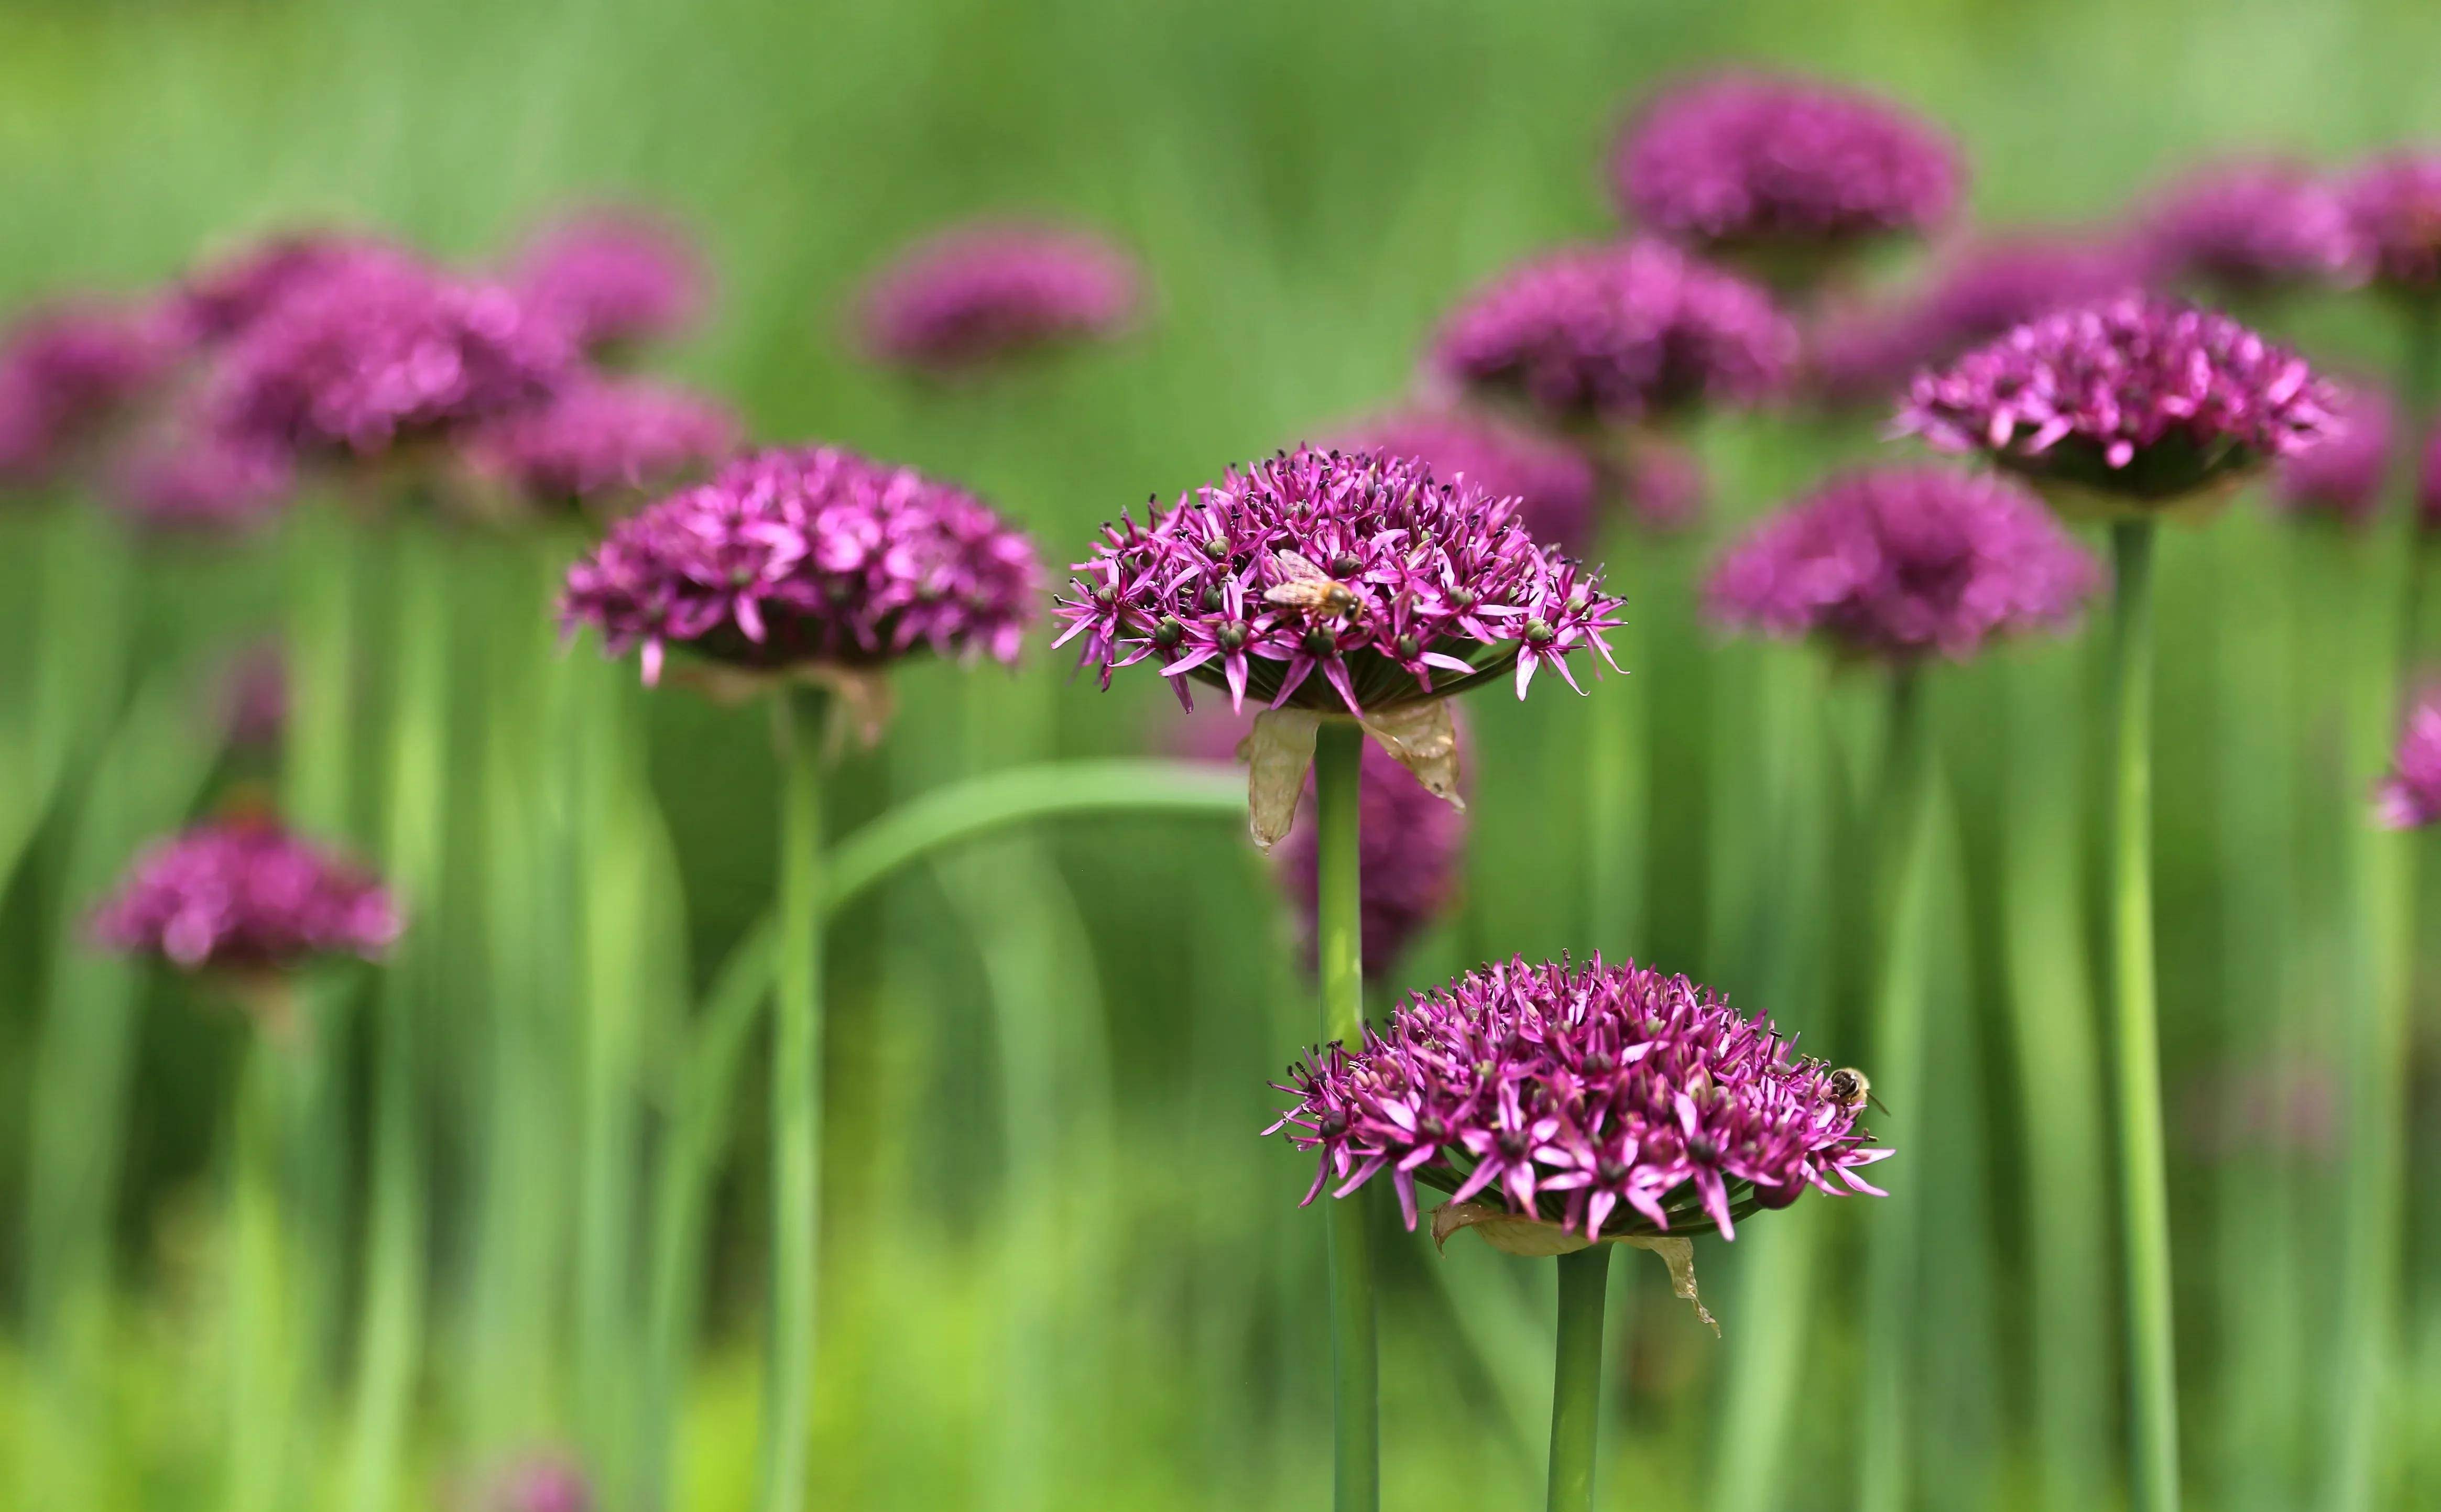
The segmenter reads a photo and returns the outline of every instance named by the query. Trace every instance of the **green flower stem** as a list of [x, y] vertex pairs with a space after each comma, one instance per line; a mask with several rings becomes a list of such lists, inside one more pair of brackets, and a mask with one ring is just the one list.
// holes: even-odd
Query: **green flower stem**
[[423, 1348], [426, 1221], [419, 1102], [422, 1019], [440, 999], [441, 947], [434, 936], [441, 907], [449, 706], [450, 569], [429, 522], [404, 511], [393, 544], [395, 626], [393, 700], [385, 872], [409, 923], [378, 995], [367, 1264], [353, 1401], [347, 1503], [358, 1512], [386, 1512], [394, 1497]]
[[287, 1282], [280, 1193], [281, 1158], [280, 1129], [286, 1053], [261, 1027], [248, 1053], [235, 1106], [230, 1191], [228, 1301], [229, 1379], [226, 1403], [229, 1461], [226, 1505], [233, 1512], [275, 1512], [287, 1505], [286, 1467], [291, 1403], [283, 1317]]
[[[1318, 734], [1314, 765], [1318, 846], [1317, 951], [1323, 1037], [1354, 1048], [1361, 1042], [1363, 999], [1359, 855], [1359, 776], [1364, 732], [1351, 722], [1325, 721]], [[1338, 1512], [1372, 1512], [1379, 1504], [1379, 1410], [1375, 1307], [1365, 1204], [1361, 1194], [1328, 1203], [1328, 1244], [1333, 1361], [1335, 1449], [1334, 1505]]]
[[[1647, 716], [1643, 682], [1633, 675], [1603, 676], [1594, 685], [1581, 751], [1584, 769], [1585, 803], [1582, 818], [1588, 928], [1584, 944], [1613, 959], [1623, 959], [1640, 943], [1644, 934], [1642, 886], [1646, 841], [1645, 811], [1650, 776]], [[1612, 634], [1614, 648], [1622, 665], [1639, 666], [1640, 630], [1632, 625]], [[1632, 565], [1640, 555], [1621, 529], [1613, 533], [1609, 560]]]
[[2122, 520], [2112, 527], [2114, 584], [2110, 667], [2114, 713], [2111, 964], [2127, 1348], [2131, 1506], [2138, 1512], [2175, 1512], [2179, 1503], [2172, 1270], [2157, 1017], [2151, 851], [2151, 750], [2153, 653], [2152, 564], [2157, 528], [2150, 519]]
[[1894, 674], [1890, 689], [1889, 728], [1883, 754], [1871, 905], [1876, 914], [1871, 1083], [1890, 1114], [1868, 1110], [1877, 1140], [1900, 1149], [1900, 1158], [1877, 1171], [1891, 1197], [1884, 1211], [1873, 1212], [1867, 1240], [1866, 1370], [1861, 1437], [1859, 1505], [1867, 1512], [1898, 1512], [1913, 1503], [1910, 1377], [1918, 1341], [1913, 1323], [1919, 1305], [1921, 1143], [1925, 1058], [1924, 985], [1930, 894], [1935, 781], [1931, 722], [1921, 671], [1908, 667]]
[[820, 1177], [823, 858], [821, 771], [826, 699], [819, 691], [791, 687], [778, 695], [774, 720], [783, 783], [774, 978], [774, 1028], [770, 1095], [772, 1187], [769, 1321], [764, 1427], [758, 1505], [766, 1512], [797, 1512], [805, 1505], [816, 1336]]
[[1555, 1258], [1558, 1270], [1557, 1326], [1546, 1503], [1549, 1512], [1591, 1512], [1596, 1445], [1599, 1436], [1604, 1311], [1612, 1244], [1597, 1244]]

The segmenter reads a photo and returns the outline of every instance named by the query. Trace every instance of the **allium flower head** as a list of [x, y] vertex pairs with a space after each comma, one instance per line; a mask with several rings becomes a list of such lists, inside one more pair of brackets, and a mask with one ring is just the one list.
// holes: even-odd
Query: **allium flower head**
[[1654, 100], [1623, 133], [1612, 164], [1621, 205], [1640, 225], [1687, 245], [1719, 250], [1834, 249], [1875, 235], [1926, 231], [1945, 219], [1959, 196], [1962, 171], [1955, 149], [1941, 132], [1873, 96], [1811, 81], [1732, 74], [1686, 83]]
[[1735, 1219], [1759, 1208], [1783, 1206], [1809, 1186], [1838, 1196], [1842, 1187], [1880, 1195], [1855, 1172], [1892, 1152], [1868, 1147], [1854, 1109], [1830, 1091], [1830, 1067], [1797, 1058], [1766, 1019], [1746, 1019], [1689, 979], [1596, 957], [1585, 964], [1495, 963], [1406, 1001], [1353, 1053], [1336, 1043], [1294, 1067], [1282, 1089], [1299, 1100], [1272, 1128], [1321, 1159], [1307, 1202], [1327, 1188], [1343, 1197], [1388, 1171], [1409, 1228], [1417, 1223], [1417, 1181], [1452, 1193], [1452, 1201], [1497, 1200], [1515, 1215], [1557, 1223], [1587, 1238], [1675, 1233], [1706, 1223], [1733, 1238]]
[[2299, 517], [2323, 518], [2358, 526], [2371, 519], [2380, 501], [2393, 447], [2394, 425], [2391, 403], [2380, 391], [2352, 385], [2338, 390], [2333, 406], [2333, 429], [2322, 442], [2280, 459], [2274, 470], [2271, 495], [2278, 507]]
[[1588, 645], [1609, 658], [1601, 632], [1616, 625], [1618, 605], [1578, 563], [1530, 538], [1514, 499], [1493, 498], [1475, 483], [1442, 483], [1420, 461], [1376, 452], [1299, 449], [1229, 472], [1141, 524], [1124, 515], [1082, 563], [1056, 611], [1066, 626], [1057, 644], [1083, 637], [1082, 659], [1107, 686], [1112, 670], [1156, 657], [1185, 704], [1189, 675], [1227, 689], [1234, 709], [1251, 693], [1262, 703], [1366, 714], [1451, 693], [1514, 668], [1521, 698], [1538, 667], [1548, 665], [1574, 685], [1565, 657]]
[[132, 522], [146, 530], [166, 534], [211, 535], [240, 532], [266, 523], [289, 501], [296, 481], [293, 459], [276, 447], [207, 430], [175, 429], [131, 454], [118, 467], [113, 501]]
[[2339, 189], [2349, 225], [2377, 283], [2395, 292], [2422, 295], [2441, 292], [2441, 153], [2401, 153], [2375, 160], [2346, 179]]
[[562, 505], [628, 495], [669, 482], [711, 463], [733, 448], [739, 427], [718, 404], [676, 387], [641, 381], [586, 378], [573, 381], [542, 406], [503, 418], [482, 428], [469, 441], [469, 456], [479, 471], [506, 481], [534, 502]]
[[1347, 448], [1418, 459], [1438, 480], [1473, 483], [1492, 496], [1516, 498], [1521, 521], [1534, 540], [1580, 552], [1589, 544], [1598, 484], [1594, 463], [1579, 450], [1546, 440], [1519, 426], [1452, 410], [1418, 409], [1396, 413], [1362, 425], [1342, 441]]
[[215, 425], [229, 435], [305, 455], [375, 455], [413, 441], [455, 435], [467, 427], [539, 405], [568, 377], [575, 353], [562, 329], [536, 314], [504, 286], [464, 282], [397, 255], [351, 256], [291, 288], [229, 349], [213, 397]]
[[2165, 298], [2130, 294], [2102, 304], [2047, 315], [1911, 382], [1896, 426], [1945, 451], [1987, 451], [1998, 463], [2040, 479], [2154, 504], [2174, 500], [2261, 461], [2302, 451], [2331, 433], [2333, 391], [2297, 356], [2224, 315]]
[[567, 628], [593, 624], [612, 656], [641, 644], [645, 682], [657, 682], [666, 648], [675, 644], [709, 660], [750, 669], [872, 668], [925, 648], [942, 655], [984, 654], [1012, 663], [1034, 610], [1040, 573], [1030, 543], [970, 495], [905, 468], [878, 463], [838, 447], [757, 451], [619, 524], [596, 550], [570, 567], [559, 612]]
[[401, 929], [401, 916], [378, 879], [285, 832], [268, 819], [251, 816], [192, 828], [141, 855], [118, 892], [98, 911], [92, 926], [98, 942], [117, 951], [157, 955], [182, 968], [256, 972], [296, 964], [310, 957], [328, 954], [379, 955]]
[[1443, 324], [1432, 360], [1439, 371], [1480, 393], [1527, 405], [1545, 422], [1564, 428], [1663, 421], [1701, 404], [1754, 404], [1785, 383], [1796, 354], [1797, 333], [1762, 288], [1655, 240], [1643, 239], [1614, 245], [1571, 248], [1532, 261], [1501, 276], [1468, 300]]
[[2172, 186], [2147, 214], [2142, 239], [2157, 279], [2199, 284], [2222, 293], [2251, 294], [2289, 286], [2342, 281], [2357, 263], [2360, 244], [2337, 191], [2318, 175], [2298, 164], [2276, 161], [2235, 161], [2209, 166]]
[[2428, 694], [2418, 699], [2408, 714], [2391, 771], [2381, 780], [2376, 794], [2379, 820], [2392, 830], [2424, 828], [2441, 819], [2441, 697]]
[[173, 299], [174, 320], [189, 341], [211, 347], [243, 335], [295, 293], [340, 273], [358, 261], [389, 264], [401, 262], [407, 255], [390, 244], [356, 234], [319, 231], [293, 233], [271, 238], [205, 266], [183, 280]]
[[52, 305], [24, 315], [0, 335], [0, 486], [33, 486], [47, 480], [72, 455], [122, 415], [128, 405], [159, 377], [176, 353], [167, 325], [152, 311], [79, 300]]
[[1017, 224], [985, 224], [953, 229], [915, 245], [884, 270], [865, 293], [860, 311], [861, 340], [868, 355], [877, 362], [939, 375], [966, 371], [1058, 346], [1108, 338], [1128, 325], [1142, 300], [1141, 278], [1132, 260], [1101, 238], [1075, 230]]
[[671, 337], [683, 333], [699, 318], [706, 304], [709, 279], [696, 249], [678, 227], [660, 218], [633, 210], [598, 209], [573, 216], [547, 229], [524, 254], [511, 282], [538, 317], [554, 325], [580, 348], [592, 351]]
[[1765, 523], [1727, 554], [1706, 587], [1711, 615], [1727, 625], [1787, 637], [1819, 635], [1848, 655], [1906, 662], [1936, 652], [1953, 657], [1968, 657], [1995, 637], [2071, 621], [2100, 581], [2099, 568], [2039, 501], [2018, 485], [1990, 474], [1966, 475], [1931, 465], [1865, 469], [1837, 478], [1794, 509]]

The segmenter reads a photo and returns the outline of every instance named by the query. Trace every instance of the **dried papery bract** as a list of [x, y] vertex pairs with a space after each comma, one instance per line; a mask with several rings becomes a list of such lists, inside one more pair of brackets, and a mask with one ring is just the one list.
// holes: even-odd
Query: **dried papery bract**
[[941, 379], [969, 375], [1060, 349], [1115, 337], [1134, 320], [1144, 301], [1143, 279], [1131, 257], [1094, 234], [1071, 228], [1018, 222], [986, 222], [949, 229], [912, 247], [886, 267], [864, 293], [858, 316], [859, 340], [869, 360]]

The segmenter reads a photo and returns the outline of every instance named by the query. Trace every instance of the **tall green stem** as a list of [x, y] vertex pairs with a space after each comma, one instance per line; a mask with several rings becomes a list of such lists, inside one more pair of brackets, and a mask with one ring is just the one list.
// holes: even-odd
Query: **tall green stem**
[[233, 1123], [228, 1276], [230, 1372], [227, 1401], [229, 1461], [226, 1503], [231, 1512], [276, 1512], [287, 1504], [286, 1470], [291, 1419], [287, 1350], [282, 1324], [286, 1291], [285, 1239], [281, 1222], [280, 1130], [284, 1053], [259, 1030], [257, 1042], [248, 1051]]
[[2153, 656], [2152, 570], [2156, 528], [2150, 519], [2122, 520], [2112, 527], [2114, 585], [2110, 689], [2115, 715], [2111, 940], [2124, 1280], [2127, 1327], [2131, 1505], [2139, 1512], [2174, 1512], [2179, 1503], [2171, 1251], [2158, 1037], [2151, 851], [2151, 749]]
[[1593, 1503], [1593, 1476], [1599, 1432], [1604, 1308], [1611, 1244], [1596, 1244], [1557, 1257], [1558, 1278], [1557, 1328], [1546, 1504], [1549, 1512], [1590, 1512]]
[[[1642, 890], [1649, 756], [1644, 689], [1638, 677], [1608, 676], [1596, 687], [1581, 748], [1586, 784], [1582, 829], [1587, 860], [1586, 902], [1589, 917], [1585, 944], [1614, 958], [1623, 958], [1642, 941]], [[1623, 664], [1637, 665], [1636, 626], [1614, 633], [1614, 647]], [[1614, 535], [1611, 558], [1624, 572], [1633, 549], [1622, 531]]]
[[772, 1189], [769, 1328], [759, 1506], [766, 1512], [797, 1512], [805, 1504], [818, 1268], [821, 1116], [823, 864], [821, 766], [825, 700], [817, 691], [791, 688], [779, 694], [775, 726], [783, 779], [778, 898], [779, 930], [774, 961], [775, 1016], [770, 1097]]
[[[1362, 981], [1359, 776], [1364, 734], [1351, 721], [1330, 720], [1319, 730], [1314, 765], [1318, 842], [1317, 948], [1322, 1035], [1354, 1049], [1362, 1039]], [[1379, 1504], [1379, 1411], [1375, 1305], [1364, 1197], [1358, 1194], [1329, 1203], [1328, 1245], [1333, 1350], [1336, 1512], [1372, 1512]]]
[[[1881, 1101], [1894, 1113], [1873, 1117], [1876, 1136], [1905, 1151], [1923, 1128], [1925, 1039], [1924, 978], [1930, 887], [1934, 780], [1931, 726], [1920, 672], [1908, 667], [1893, 675], [1880, 788], [1872, 904], [1876, 913], [1872, 1083]], [[1903, 1159], [1887, 1168], [1888, 1211], [1875, 1213], [1867, 1242], [1867, 1374], [1860, 1453], [1860, 1506], [1867, 1512], [1900, 1512], [1910, 1504], [1913, 1406], [1908, 1398], [1917, 1343], [1915, 1329], [1921, 1222], [1917, 1161]]]

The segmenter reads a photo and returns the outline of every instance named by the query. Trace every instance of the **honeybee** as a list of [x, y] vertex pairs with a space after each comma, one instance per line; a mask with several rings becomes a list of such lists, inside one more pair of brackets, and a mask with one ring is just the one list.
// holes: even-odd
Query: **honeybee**
[[1825, 1087], [1833, 1099], [1853, 1112], [1868, 1103], [1887, 1114], [1889, 1110], [1872, 1093], [1869, 1080], [1862, 1071], [1852, 1068], [1840, 1068], [1831, 1071]]
[[1342, 619], [1355, 616], [1362, 610], [1359, 596], [1297, 552], [1283, 549], [1275, 554], [1275, 561], [1287, 580], [1265, 589], [1263, 597], [1267, 603], [1296, 608], [1311, 614]]

